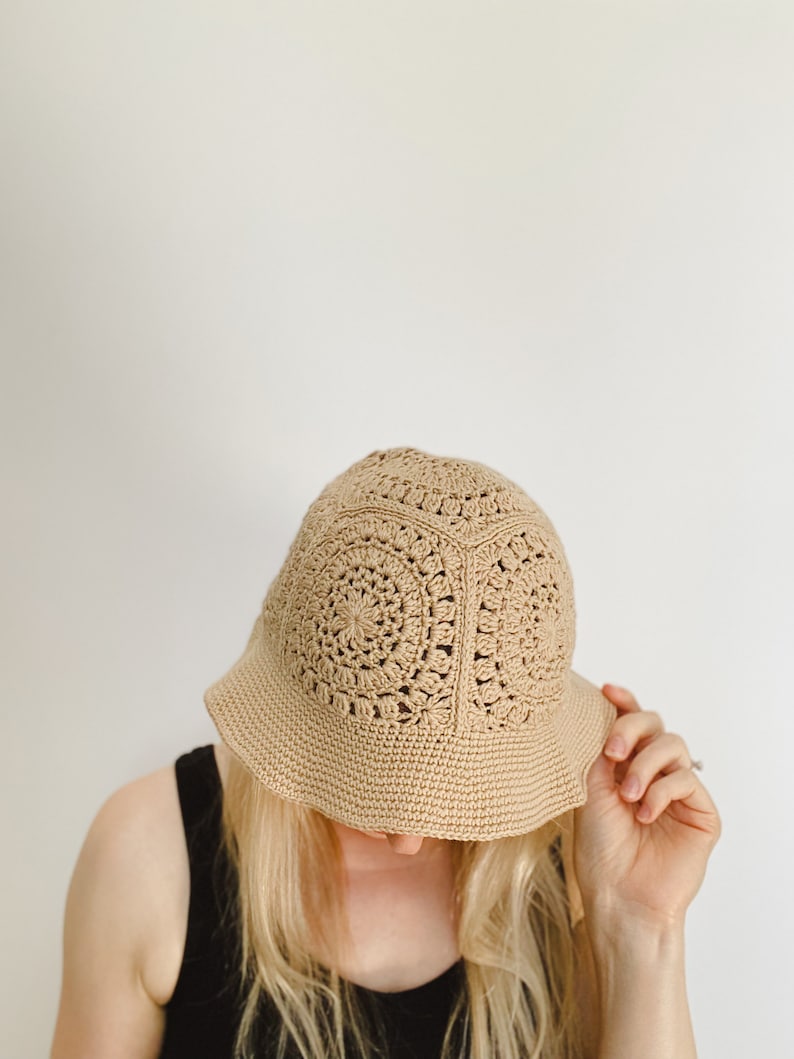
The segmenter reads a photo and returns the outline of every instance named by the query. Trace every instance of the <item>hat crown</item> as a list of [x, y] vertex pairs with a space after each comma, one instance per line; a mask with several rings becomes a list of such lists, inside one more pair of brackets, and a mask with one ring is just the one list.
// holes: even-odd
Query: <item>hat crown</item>
[[309, 508], [284, 563], [265, 598], [260, 629], [270, 657], [278, 659], [284, 675], [312, 710], [330, 711], [343, 723], [391, 728], [411, 739], [446, 730], [496, 733], [529, 726], [560, 703], [573, 652], [575, 616], [571, 576], [561, 542], [545, 513], [512, 481], [481, 463], [431, 455], [411, 447], [375, 451], [332, 480]]
[[375, 451], [332, 480], [321, 495], [333, 494], [344, 508], [384, 501], [398, 504], [406, 514], [424, 515], [463, 538], [474, 538], [508, 515], [523, 512], [541, 519], [554, 531], [545, 515], [520, 487], [501, 474], [483, 464], [458, 458], [433, 455], [415, 448], [402, 447]]

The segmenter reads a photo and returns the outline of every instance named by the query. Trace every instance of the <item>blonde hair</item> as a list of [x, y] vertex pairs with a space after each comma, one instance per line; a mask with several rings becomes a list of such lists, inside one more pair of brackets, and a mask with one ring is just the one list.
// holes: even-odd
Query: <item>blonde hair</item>
[[[264, 1002], [274, 1008], [278, 1056], [283, 1057], [290, 1042], [303, 1059], [358, 1059], [378, 1054], [378, 1022], [367, 1021], [355, 990], [333, 970], [326, 954], [343, 951], [349, 939], [342, 903], [343, 868], [338, 840], [331, 824], [320, 812], [273, 795], [234, 758], [230, 762], [223, 798], [224, 845], [237, 875], [237, 890], [229, 895], [241, 943], [239, 955], [239, 1000], [242, 1013], [235, 1044], [238, 1059], [254, 1059], [256, 1026]], [[572, 1059], [581, 1054], [574, 985], [574, 952], [567, 891], [556, 860], [555, 841], [570, 822], [568, 814], [529, 834], [486, 842], [451, 842], [458, 907], [458, 942], [465, 970], [465, 987], [451, 1014], [444, 1041], [444, 1056], [453, 1059], [465, 1053], [473, 1059]]]

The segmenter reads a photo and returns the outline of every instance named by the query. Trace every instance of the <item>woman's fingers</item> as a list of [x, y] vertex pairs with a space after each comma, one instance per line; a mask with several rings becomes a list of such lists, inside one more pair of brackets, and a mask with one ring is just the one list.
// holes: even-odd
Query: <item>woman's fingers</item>
[[698, 826], [699, 819], [709, 825], [702, 829], [717, 836], [719, 832], [718, 816], [716, 826], [713, 818], [717, 816], [714, 804], [698, 779], [690, 769], [679, 769], [658, 779], [649, 786], [636, 813], [637, 819], [644, 824], [653, 823], [673, 802], [678, 803], [676, 811], [678, 815], [684, 814], [690, 826]]
[[642, 710], [632, 692], [618, 686], [607, 684], [602, 687], [603, 694], [618, 708], [618, 714], [605, 744], [604, 755], [616, 765], [614, 778], [623, 799], [637, 805], [636, 818], [643, 823], [652, 823], [674, 802], [679, 803], [677, 811], [692, 817], [692, 821], [715, 812], [711, 798], [692, 770], [692, 760], [684, 740], [674, 733], [665, 733], [661, 717], [653, 711]]
[[627, 689], [617, 685], [611, 684], [606, 684], [602, 686], [602, 693], [622, 712], [635, 712], [641, 709], [634, 695]]
[[620, 784], [621, 795], [628, 801], [639, 801], [657, 774], [666, 774], [678, 770], [685, 770], [691, 768], [691, 759], [684, 740], [678, 735], [671, 733], [661, 733], [639, 751], [631, 761]]
[[625, 800], [639, 803], [657, 776], [691, 769], [691, 759], [686, 745], [679, 735], [665, 732], [662, 718], [653, 711], [642, 710], [631, 692], [613, 685], [605, 685], [603, 690], [620, 711], [607, 739], [604, 754], [618, 766], [615, 776], [621, 795]]
[[617, 762], [625, 759], [638, 748], [638, 744], [643, 740], [650, 739], [664, 731], [663, 722], [658, 714], [652, 711], [639, 710], [620, 715], [614, 723], [606, 743], [604, 752], [607, 757]]

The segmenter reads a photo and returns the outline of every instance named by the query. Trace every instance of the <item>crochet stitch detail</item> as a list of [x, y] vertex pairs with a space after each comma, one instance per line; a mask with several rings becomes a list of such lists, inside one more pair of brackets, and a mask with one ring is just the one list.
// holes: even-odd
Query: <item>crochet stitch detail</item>
[[[492, 469], [461, 460], [444, 460], [409, 449], [372, 454], [330, 483], [310, 509], [263, 607], [289, 680], [320, 710], [329, 707], [354, 722], [446, 728], [452, 723], [455, 703], [460, 701], [468, 727], [482, 731], [518, 728], [559, 703], [573, 650], [574, 618], [572, 586], [567, 564], [556, 534], [542, 510], [522, 491]], [[476, 613], [462, 614], [464, 556], [469, 551], [474, 557]], [[459, 659], [465, 622], [473, 629], [465, 659]], [[449, 493], [438, 491], [447, 482]]]
[[530, 526], [521, 531], [504, 534], [491, 542], [478, 553], [478, 581], [481, 587], [474, 646], [473, 674], [468, 696], [470, 723], [477, 729], [514, 728], [527, 722], [540, 712], [545, 712], [562, 697], [565, 673], [571, 662], [574, 638], [574, 614], [571, 578], [564, 558], [540, 527]]
[[303, 558], [289, 598], [284, 629], [284, 658], [290, 677], [318, 707], [332, 706], [345, 716], [361, 721], [444, 726], [451, 720], [452, 689], [449, 679], [457, 654], [457, 606], [462, 565], [459, 550], [435, 534], [420, 531], [397, 520], [370, 513], [365, 517], [349, 516], [333, 524], [330, 532]]
[[404, 506], [408, 510], [424, 514], [465, 539], [480, 536], [484, 531], [516, 513], [527, 513], [549, 524], [544, 514], [530, 498], [511, 481], [490, 468], [472, 461], [439, 457], [410, 448], [373, 452], [329, 484], [325, 491], [343, 492], [345, 505], [371, 505], [382, 500]]

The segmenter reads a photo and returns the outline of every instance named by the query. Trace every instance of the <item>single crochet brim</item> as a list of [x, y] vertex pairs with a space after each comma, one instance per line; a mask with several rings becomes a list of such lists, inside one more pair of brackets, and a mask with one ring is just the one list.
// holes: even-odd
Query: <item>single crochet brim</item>
[[332, 708], [310, 703], [287, 679], [279, 679], [279, 659], [270, 656], [266, 641], [254, 635], [236, 664], [204, 693], [204, 702], [225, 744], [263, 785], [281, 797], [307, 805], [352, 828], [460, 840], [490, 840], [529, 832], [586, 801], [586, 777], [603, 746], [617, 712], [597, 687], [571, 670], [566, 675], [562, 701], [518, 728], [469, 732], [463, 742], [454, 728], [384, 724], [364, 726], [352, 724]]

